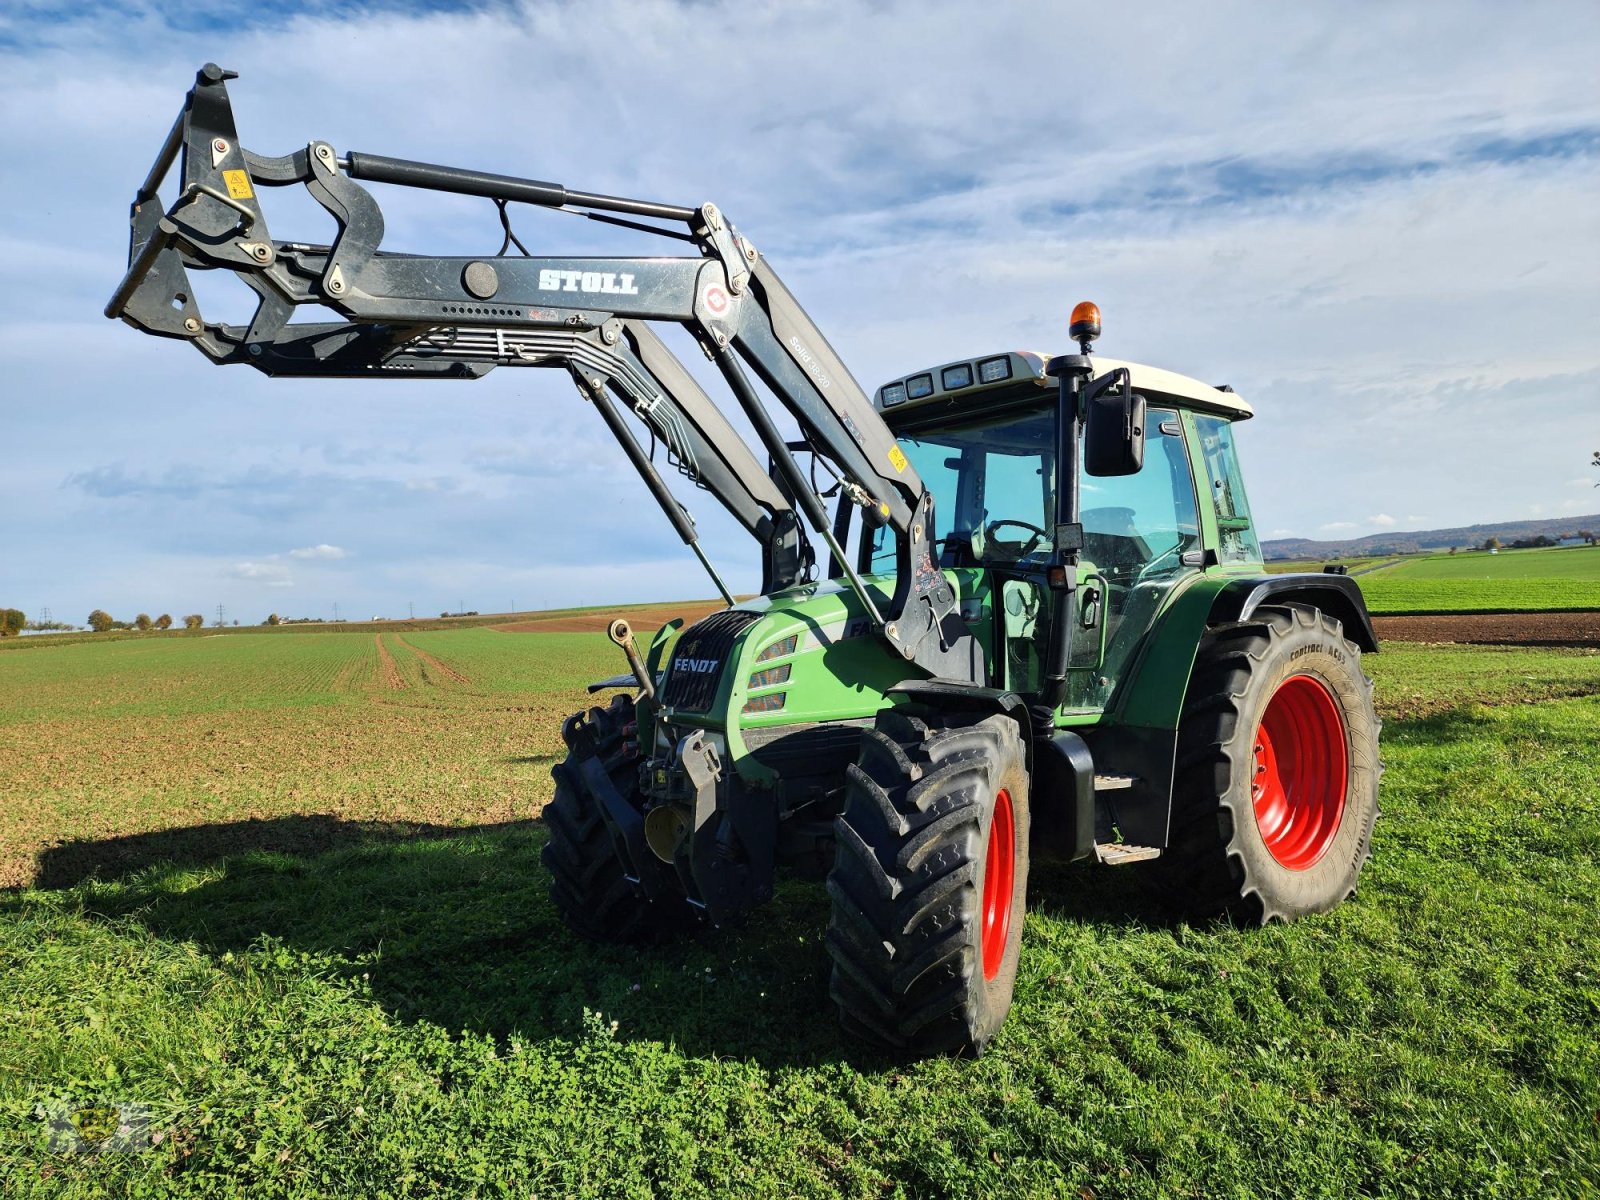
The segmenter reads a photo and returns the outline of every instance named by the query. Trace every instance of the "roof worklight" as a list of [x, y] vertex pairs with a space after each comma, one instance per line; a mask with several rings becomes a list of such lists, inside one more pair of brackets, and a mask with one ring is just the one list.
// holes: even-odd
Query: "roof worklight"
[[931, 374], [922, 374], [906, 379], [906, 391], [909, 398], [914, 400], [925, 398], [933, 394], [934, 386]]
[[979, 381], [986, 384], [1002, 381], [1011, 377], [1012, 373], [1012, 367], [1009, 355], [980, 361], [977, 366]]
[[907, 396], [904, 384], [885, 385], [881, 390], [881, 404], [883, 408], [893, 407], [905, 403]]
[[970, 364], [961, 364], [945, 368], [941, 373], [942, 386], [946, 390], [953, 390], [970, 386], [973, 381], [972, 368]]
[[1070, 337], [1079, 343], [1081, 353], [1088, 355], [1091, 345], [1100, 335], [1102, 330], [1100, 309], [1092, 302], [1084, 301], [1077, 304], [1072, 311], [1070, 319], [1069, 330]]

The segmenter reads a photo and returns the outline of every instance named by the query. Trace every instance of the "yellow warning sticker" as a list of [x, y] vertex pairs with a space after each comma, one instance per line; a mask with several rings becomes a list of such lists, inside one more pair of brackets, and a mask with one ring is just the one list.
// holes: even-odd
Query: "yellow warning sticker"
[[891, 447], [888, 456], [890, 462], [898, 473], [903, 473], [909, 465], [905, 453], [896, 445]]
[[223, 176], [229, 195], [235, 199], [248, 199], [253, 198], [253, 191], [248, 172], [242, 169], [224, 170]]

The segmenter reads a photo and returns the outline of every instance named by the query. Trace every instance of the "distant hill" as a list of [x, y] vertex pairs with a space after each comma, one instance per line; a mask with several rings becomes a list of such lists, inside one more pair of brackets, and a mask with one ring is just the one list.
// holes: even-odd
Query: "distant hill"
[[1513, 541], [1542, 535], [1554, 538], [1578, 534], [1582, 529], [1600, 534], [1600, 514], [1547, 519], [1506, 522], [1423, 531], [1387, 531], [1352, 539], [1323, 541], [1303, 538], [1272, 539], [1262, 542], [1263, 555], [1266, 560], [1332, 558], [1415, 553], [1430, 550], [1446, 550], [1452, 547], [1475, 547], [1491, 536], [1508, 545]]

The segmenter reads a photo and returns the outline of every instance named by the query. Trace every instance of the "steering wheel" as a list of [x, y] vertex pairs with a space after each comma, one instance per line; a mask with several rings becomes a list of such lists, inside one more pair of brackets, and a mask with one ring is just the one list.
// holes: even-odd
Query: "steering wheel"
[[1048, 545], [1050, 536], [1046, 530], [1029, 522], [1013, 519], [1002, 519], [989, 522], [985, 525], [985, 534], [996, 541], [995, 532], [1001, 526], [1016, 526], [1026, 530], [1033, 535], [1017, 552], [1018, 561], [1030, 553], [1040, 544]]

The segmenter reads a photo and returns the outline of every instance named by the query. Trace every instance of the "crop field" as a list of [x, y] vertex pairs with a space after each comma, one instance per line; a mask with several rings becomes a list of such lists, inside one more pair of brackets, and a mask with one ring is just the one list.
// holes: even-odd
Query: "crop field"
[[[1341, 560], [1357, 578], [1373, 614], [1477, 612], [1600, 611], [1600, 547], [1568, 547], [1500, 551]], [[1272, 563], [1272, 571], [1300, 570], [1321, 571], [1322, 563]]]
[[[1600, 1188], [1600, 744], [1600, 652], [1394, 645], [1370, 660], [1385, 717], [1382, 816], [1360, 894], [1331, 915], [1265, 930], [1173, 924], [1146, 900], [1131, 869], [1036, 864], [1014, 1011], [990, 1053], [977, 1061], [887, 1059], [843, 1039], [827, 998], [823, 889], [791, 881], [751, 924], [647, 952], [578, 944], [555, 919], [539, 857], [560, 717], [588, 702], [581, 685], [619, 670], [620, 658], [600, 634], [464, 629], [120, 640], [0, 654], [0, 1006], [0, 1189], [6, 1196], [652, 1196], [1588, 1196]], [[73, 1110], [120, 1105], [141, 1125], [141, 1149], [85, 1156], [52, 1150], [50, 1120]]]

